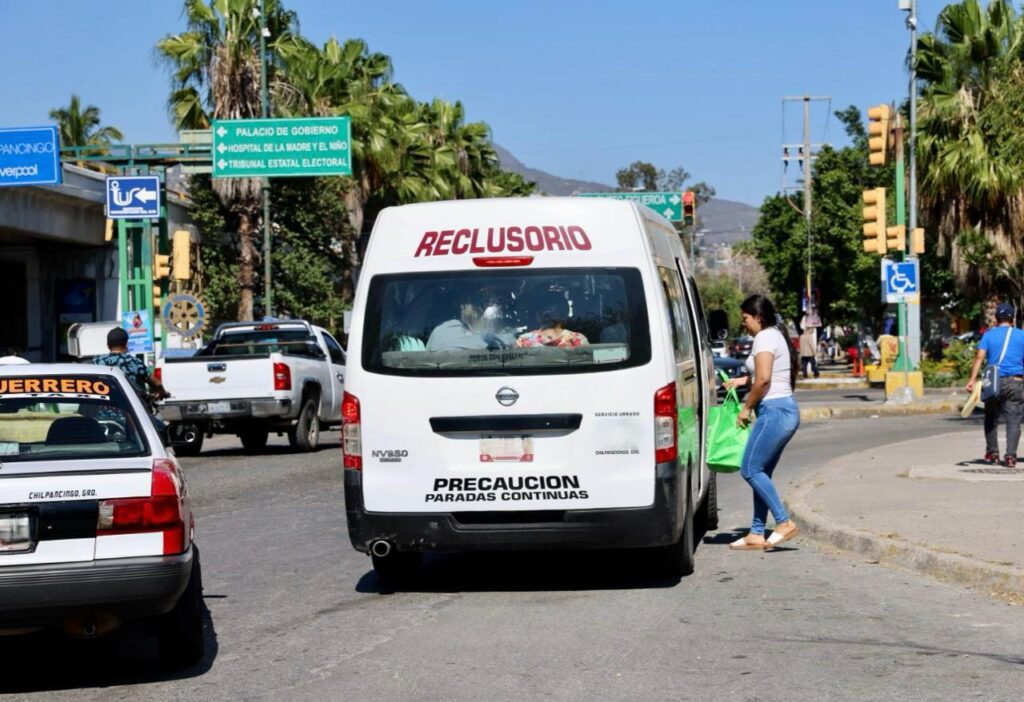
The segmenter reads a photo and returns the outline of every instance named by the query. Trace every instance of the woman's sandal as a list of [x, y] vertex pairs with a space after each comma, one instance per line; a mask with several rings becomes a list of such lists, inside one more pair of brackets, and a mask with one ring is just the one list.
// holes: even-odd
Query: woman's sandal
[[766, 550], [774, 548], [785, 542], [790, 540], [799, 534], [799, 529], [794, 523], [791, 529], [783, 533], [776, 528], [768, 538], [764, 547]]
[[729, 544], [729, 550], [750, 550], [763, 551], [767, 546], [767, 541], [763, 540], [755, 542], [751, 542], [747, 540], [747, 536], [745, 536]]

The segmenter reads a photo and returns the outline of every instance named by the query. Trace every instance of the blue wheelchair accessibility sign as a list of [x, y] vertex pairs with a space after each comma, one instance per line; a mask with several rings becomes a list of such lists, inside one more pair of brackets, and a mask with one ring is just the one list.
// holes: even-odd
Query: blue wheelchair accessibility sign
[[160, 180], [158, 176], [111, 176], [106, 179], [106, 216], [111, 219], [158, 219], [160, 215]]
[[918, 260], [914, 260], [903, 262], [893, 262], [885, 260], [883, 264], [883, 292], [886, 303], [912, 302], [918, 302], [920, 293]]

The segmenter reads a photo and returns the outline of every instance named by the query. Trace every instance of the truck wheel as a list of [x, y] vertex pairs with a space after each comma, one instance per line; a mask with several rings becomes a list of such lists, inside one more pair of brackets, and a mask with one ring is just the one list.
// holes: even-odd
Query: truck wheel
[[310, 452], [317, 449], [319, 440], [320, 425], [318, 415], [318, 398], [312, 397], [307, 399], [301, 410], [296, 426], [288, 430], [288, 437], [291, 447], [301, 452]]
[[266, 447], [269, 431], [264, 428], [247, 428], [240, 433], [239, 437], [246, 452], [253, 453], [261, 451]]
[[656, 549], [656, 563], [659, 571], [668, 577], [679, 578], [692, 574], [695, 568], [694, 517], [694, 512], [688, 484], [686, 490], [685, 507], [686, 513], [682, 533], [678, 541], [674, 544]]
[[188, 585], [173, 609], [159, 618], [157, 630], [160, 660], [165, 666], [176, 669], [194, 665], [201, 660], [205, 652], [205, 640], [203, 624], [202, 575], [198, 549], [196, 549], [191, 573]]
[[418, 552], [393, 551], [388, 556], [380, 557], [371, 554], [373, 568], [381, 584], [385, 586], [394, 586], [407, 585], [414, 580], [420, 569], [423, 559], [423, 554]]
[[717, 473], [711, 472], [710, 482], [703, 502], [703, 506], [698, 516], [699, 522], [698, 526], [703, 533], [717, 530], [719, 526], [717, 491]]
[[201, 426], [194, 424], [181, 424], [171, 429], [176, 432], [179, 438], [183, 443], [175, 447], [175, 455], [182, 457], [190, 457], [199, 455], [202, 449], [205, 437]]

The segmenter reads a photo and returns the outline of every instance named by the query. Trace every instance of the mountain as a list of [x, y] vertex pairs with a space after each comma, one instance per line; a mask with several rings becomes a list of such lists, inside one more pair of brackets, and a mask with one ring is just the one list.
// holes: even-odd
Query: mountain
[[[698, 208], [698, 217], [706, 232], [701, 246], [710, 247], [726, 244], [732, 245], [736, 242], [749, 239], [751, 231], [759, 216], [758, 209], [744, 203], [715, 198]], [[502, 168], [518, 173], [528, 180], [536, 183], [541, 193], [556, 196], [569, 196], [583, 192], [611, 192], [615, 187], [606, 184], [560, 177], [525, 165], [506, 149], [494, 143]]]

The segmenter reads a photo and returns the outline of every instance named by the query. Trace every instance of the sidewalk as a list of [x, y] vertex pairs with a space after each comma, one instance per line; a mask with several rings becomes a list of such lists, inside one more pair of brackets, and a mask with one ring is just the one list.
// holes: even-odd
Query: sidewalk
[[820, 472], [796, 486], [786, 501], [804, 534], [871, 561], [900, 566], [944, 580], [965, 585], [1018, 604], [1024, 604], [1024, 539], [1020, 536], [1024, 522], [1024, 467], [1011, 469], [981, 463], [984, 445], [981, 426], [936, 437], [917, 439], [854, 453], [829, 462]]
[[885, 402], [884, 391], [872, 389], [867, 390], [852, 388], [844, 392], [802, 390], [798, 384], [797, 400], [801, 409], [801, 422], [837, 419], [866, 418], [893, 416], [908, 416], [930, 414], [953, 414], [959, 412], [967, 398], [967, 394], [951, 389], [927, 389], [923, 398], [906, 405], [892, 405]]

